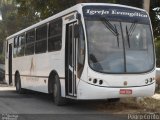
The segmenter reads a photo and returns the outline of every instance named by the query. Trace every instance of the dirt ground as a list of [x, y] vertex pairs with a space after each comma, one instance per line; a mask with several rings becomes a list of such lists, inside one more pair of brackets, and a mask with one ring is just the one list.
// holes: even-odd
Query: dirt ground
[[129, 98], [121, 99], [120, 102], [114, 103], [106, 103], [103, 105], [96, 107], [100, 110], [104, 112], [110, 112], [110, 111], [114, 114], [122, 114], [137, 113], [159, 113], [160, 111], [160, 100], [156, 100], [156, 99], [149, 97], [151, 98], [146, 97], [148, 98], [145, 98], [138, 100], [131, 98]]
[[102, 105], [97, 106], [97, 109], [98, 107], [100, 111], [107, 112], [107, 113], [110, 112], [113, 114], [128, 114], [133, 113], [131, 114], [138, 113], [160, 113], [160, 89], [159, 91], [155, 93], [155, 95], [151, 97], [139, 98], [122, 98], [119, 102], [113, 103], [107, 102]]

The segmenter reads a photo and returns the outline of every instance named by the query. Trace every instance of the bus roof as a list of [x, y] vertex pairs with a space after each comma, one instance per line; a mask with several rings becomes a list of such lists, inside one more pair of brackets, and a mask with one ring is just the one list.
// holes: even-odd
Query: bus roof
[[113, 6], [113, 7], [115, 6], [129, 8], [138, 10], [147, 12], [143, 9], [142, 9], [134, 7], [123, 5], [118, 4], [104, 3], [78, 3], [80, 4], [76, 4], [76, 5], [69, 8], [54, 15], [52, 15], [52, 16], [45, 19], [41, 21], [26, 28], [22, 30], [21, 30], [18, 32], [12, 35], [9, 36], [9, 38], [8, 36], [6, 40], [8, 40], [18, 35], [23, 33], [36, 27], [44, 24], [50, 21], [59, 17], [61, 17], [75, 11], [80, 11], [80, 9], [84, 6], [92, 5], [95, 6], [99, 6], [97, 5], [101, 6], [105, 6], [103, 5], [109, 6]]

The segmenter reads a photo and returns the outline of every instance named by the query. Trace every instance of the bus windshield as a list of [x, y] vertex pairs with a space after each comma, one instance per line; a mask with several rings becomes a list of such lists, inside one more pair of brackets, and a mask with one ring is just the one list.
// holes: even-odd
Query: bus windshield
[[[150, 23], [145, 23], [137, 21], [129, 21], [121, 19], [116, 19], [118, 20], [113, 19], [109, 19], [105, 17], [96, 17], [95, 19], [85, 18], [86, 28], [88, 43], [88, 55], [89, 65], [93, 70], [104, 73], [141, 73], [146, 72], [153, 69], [154, 65], [154, 54], [153, 47], [152, 34], [150, 26]], [[149, 18], [144, 18], [147, 19]]]

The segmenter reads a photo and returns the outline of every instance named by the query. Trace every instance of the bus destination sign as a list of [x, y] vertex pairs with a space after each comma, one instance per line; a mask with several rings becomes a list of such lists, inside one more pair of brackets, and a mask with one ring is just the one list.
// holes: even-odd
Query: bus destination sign
[[115, 7], [111, 6], [84, 6], [83, 9], [84, 18], [88, 18], [86, 19], [92, 18], [90, 19], [94, 18], [98, 18], [97, 19], [101, 17], [104, 17], [111, 20], [116, 20], [117, 22], [117, 20], [121, 21], [136, 22], [138, 21], [140, 23], [148, 24], [150, 23], [148, 18], [150, 17], [148, 16], [147, 12], [137, 9], [135, 9], [127, 7], [113, 6]]
[[135, 12], [125, 11], [113, 10], [115, 9], [111, 10], [100, 10], [86, 9], [86, 10], [85, 14], [92, 15], [119, 15], [133, 17], [144, 17], [142, 18], [148, 17], [147, 14], [146, 14], [139, 12]]

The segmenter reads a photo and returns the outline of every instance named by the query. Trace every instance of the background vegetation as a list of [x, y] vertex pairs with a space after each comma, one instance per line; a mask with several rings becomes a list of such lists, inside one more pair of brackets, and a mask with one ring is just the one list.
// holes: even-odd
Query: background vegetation
[[[4, 41], [6, 37], [14, 33], [31, 25], [46, 18], [55, 14], [78, 3], [83, 2], [96, 2], [111, 3], [115, 3], [133, 6], [142, 8], [142, 4], [143, 0], [0, 0], [0, 14], [2, 14], [3, 19], [0, 23], [0, 63], [4, 63], [4, 58], [3, 51]], [[150, 13], [154, 33], [156, 50], [157, 56], [157, 66], [159, 66], [160, 68], [160, 0], [151, 0]]]

